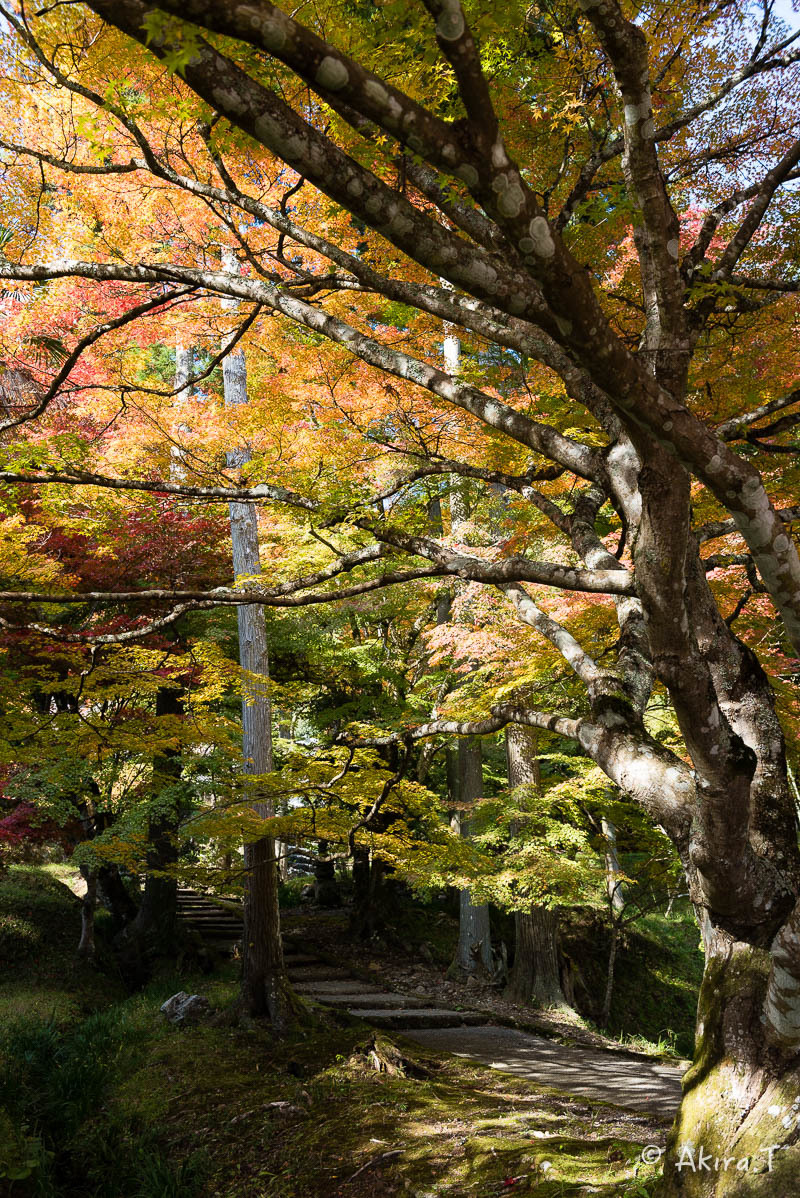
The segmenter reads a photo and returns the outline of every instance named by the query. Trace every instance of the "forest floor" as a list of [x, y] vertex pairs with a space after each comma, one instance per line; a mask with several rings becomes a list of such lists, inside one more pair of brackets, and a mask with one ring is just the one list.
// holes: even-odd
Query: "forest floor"
[[[235, 963], [221, 966], [213, 975], [163, 974], [136, 995], [125, 995], [109, 954], [102, 954], [99, 969], [80, 968], [73, 960], [79, 925], [78, 900], [47, 871], [27, 868], [0, 875], [0, 949], [8, 966], [0, 983], [0, 1180], [3, 1198], [301, 1198], [376, 1198], [394, 1194], [420, 1198], [485, 1198], [513, 1192], [544, 1198], [588, 1196], [646, 1198], [655, 1169], [639, 1162], [643, 1145], [663, 1145], [667, 1129], [664, 1120], [567, 1094], [369, 1029], [343, 1015], [320, 1013], [288, 1040], [277, 1040], [263, 1026], [234, 1019], [231, 1009], [237, 987]], [[204, 993], [218, 1014], [206, 1023], [181, 1029], [166, 1024], [159, 1003], [179, 989]]]

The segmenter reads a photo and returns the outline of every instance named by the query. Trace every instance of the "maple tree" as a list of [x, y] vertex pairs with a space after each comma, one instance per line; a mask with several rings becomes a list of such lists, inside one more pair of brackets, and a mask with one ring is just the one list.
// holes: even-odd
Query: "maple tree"
[[[150, 614], [122, 632], [85, 624], [70, 634], [42, 618], [38, 629], [97, 644], [150, 635], [190, 609], [248, 602], [287, 608], [373, 596], [388, 586], [417, 583], [430, 608], [430, 579], [460, 578], [485, 616], [473, 644], [488, 667], [466, 708], [467, 686], [399, 729], [353, 728], [351, 749], [404, 751], [434, 735], [488, 735], [514, 722], [570, 739], [667, 833], [681, 858], [707, 953], [695, 1056], [665, 1169], [665, 1194], [760, 1193], [757, 1176], [684, 1174], [671, 1166], [683, 1141], [738, 1159], [776, 1138], [773, 1109], [792, 1103], [800, 1044], [800, 857], [787, 749], [794, 755], [796, 654], [800, 643], [800, 565], [793, 536], [797, 391], [789, 347], [796, 334], [798, 43], [767, 2], [621, 4], [616, 0], [490, 5], [443, 0], [369, 7], [332, 0], [315, 8], [312, 29], [268, 2], [97, 0], [84, 7], [2, 11], [15, 36], [2, 86], [12, 105], [0, 139], [9, 186], [0, 207], [15, 235], [5, 241], [0, 276], [14, 284], [4, 339], [17, 345], [14, 367], [39, 378], [42, 396], [9, 412], [0, 429], [25, 432], [17, 447], [4, 442], [2, 478], [9, 484], [93, 496], [150, 491], [184, 501], [243, 500], [262, 504], [263, 577], [237, 587], [178, 584], [73, 591], [53, 572], [36, 575], [24, 551], [24, 529], [7, 529], [21, 563], [1, 598], [17, 623], [32, 625], [31, 604], [151, 604]], [[181, 396], [140, 367], [168, 326], [207, 352], [211, 374], [220, 337], [241, 330], [252, 365], [253, 403], [232, 415], [212, 394], [194, 423]], [[427, 504], [458, 479], [507, 533], [503, 540], [431, 535]], [[667, 695], [679, 729], [671, 744], [653, 734], [648, 706], [654, 693]], [[463, 350], [457, 375], [440, 367], [441, 323], [458, 328]], [[799, 1151], [789, 1131], [769, 1184], [793, 1176]], [[35, 347], [70, 345], [59, 366], [37, 367]], [[225, 470], [224, 451], [245, 443], [253, 448], [246, 467]], [[178, 445], [187, 474], [168, 481], [169, 447]], [[245, 271], [222, 268], [221, 247], [234, 248]], [[237, 318], [219, 316], [218, 296], [243, 305]], [[430, 644], [444, 644], [454, 624], [433, 629]]]

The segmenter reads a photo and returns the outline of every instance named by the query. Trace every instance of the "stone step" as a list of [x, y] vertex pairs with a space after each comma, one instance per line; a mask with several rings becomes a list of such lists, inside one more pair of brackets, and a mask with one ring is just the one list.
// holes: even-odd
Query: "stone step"
[[192, 919], [183, 921], [185, 924], [201, 934], [207, 933], [212, 934], [221, 932], [238, 936], [242, 934], [243, 926], [241, 923], [222, 921], [199, 921]]
[[211, 915], [240, 920], [242, 917], [239, 913], [221, 908], [211, 904], [178, 904], [177, 909], [180, 913], [192, 914]]
[[179, 891], [177, 895], [177, 903], [180, 908], [194, 907], [228, 911], [235, 915], [242, 911], [242, 904], [234, 900], [217, 900], [212, 896], [207, 896]]
[[231, 924], [237, 927], [242, 927], [242, 920], [236, 918], [236, 915], [222, 915], [218, 912], [213, 912], [213, 910], [189, 910], [189, 912], [181, 912], [181, 919], [187, 920], [187, 924]]
[[323, 1005], [352, 1010], [357, 1009], [380, 1010], [384, 1011], [405, 1010], [412, 1008], [426, 1008], [426, 1001], [422, 999], [416, 999], [397, 993], [388, 992], [382, 993], [362, 993], [355, 990], [351, 993], [306, 993], [306, 997], [313, 997]]
[[406, 1007], [388, 1010], [377, 1008], [366, 1008], [358, 1007], [347, 1010], [353, 1015], [379, 1027], [384, 1026], [399, 1030], [406, 1028], [437, 1028], [481, 1025], [489, 1022], [490, 1016], [479, 1012], [450, 1010], [429, 1007], [413, 1008]]
[[180, 911], [214, 912], [229, 915], [233, 918], [242, 918], [238, 912], [229, 910], [218, 906], [212, 903], [188, 902], [184, 902], [178, 901], [177, 908]]
[[240, 917], [240, 913], [212, 902], [203, 902], [195, 900], [183, 901], [179, 899], [177, 904], [178, 910], [184, 910], [213, 911], [231, 915], [234, 917]]
[[348, 979], [353, 983], [352, 975], [347, 970], [340, 967], [326, 965], [323, 963], [302, 965], [293, 965], [291, 958], [286, 963], [288, 972], [293, 981], [304, 982], [311, 982], [323, 980]]
[[372, 994], [377, 996], [383, 992], [380, 987], [361, 982], [351, 977], [343, 978], [293, 982], [293, 987], [298, 993], [312, 997], [319, 997], [320, 1001], [324, 1001], [324, 996], [342, 994]]

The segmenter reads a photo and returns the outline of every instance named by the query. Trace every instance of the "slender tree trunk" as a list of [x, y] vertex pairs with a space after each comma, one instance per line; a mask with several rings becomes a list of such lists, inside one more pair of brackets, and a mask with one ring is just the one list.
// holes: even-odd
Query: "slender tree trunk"
[[614, 982], [615, 968], [620, 936], [620, 926], [619, 919], [625, 907], [625, 898], [623, 885], [620, 880], [621, 870], [617, 850], [617, 830], [613, 822], [606, 818], [602, 818], [601, 825], [606, 846], [605, 857], [606, 885], [610, 925], [610, 936], [606, 983], [603, 1004], [600, 1019], [600, 1026], [606, 1029], [609, 1025]]
[[[187, 347], [178, 341], [175, 348], [175, 371], [174, 386], [176, 390], [176, 400], [183, 403], [191, 397], [192, 387], [189, 381], [192, 375], [193, 367], [194, 352], [192, 347]], [[173, 445], [170, 450], [171, 457], [170, 464], [170, 481], [177, 483], [185, 482], [187, 476], [183, 452], [179, 445]], [[185, 433], [190, 431], [187, 424], [183, 423], [178, 426], [181, 433]]]
[[86, 883], [86, 891], [81, 901], [81, 933], [77, 953], [82, 959], [88, 962], [93, 962], [95, 957], [95, 914], [97, 898], [97, 868], [81, 867], [81, 873]]
[[[177, 905], [177, 879], [162, 874], [177, 863], [176, 837], [182, 812], [178, 791], [182, 770], [180, 751], [168, 750], [153, 759], [152, 812], [148, 821], [148, 848], [146, 856], [146, 874], [141, 903], [135, 918], [124, 926], [126, 944], [139, 958], [134, 967], [137, 972], [146, 972], [146, 958], [153, 956], [168, 956], [177, 950], [178, 934]], [[175, 353], [175, 387], [181, 400], [188, 398], [191, 390], [188, 384], [192, 369], [193, 351], [178, 342]], [[177, 718], [184, 714], [180, 694], [171, 688], [161, 687], [156, 694], [156, 717], [173, 716]], [[182, 451], [174, 445], [171, 450], [170, 481], [181, 482], [186, 476]], [[171, 796], [165, 794], [171, 787], [176, 792]], [[181, 431], [188, 431], [188, 426], [181, 424]]]
[[[474, 904], [469, 888], [459, 892], [459, 938], [450, 973], [464, 977], [477, 976], [492, 977], [494, 972], [488, 903]], [[459, 805], [453, 822], [463, 837], [469, 837], [471, 822], [468, 811], [470, 805], [483, 796], [481, 741], [460, 739], [455, 749], [448, 749], [448, 784], [451, 798], [456, 798]], [[445, 371], [456, 378], [460, 369], [461, 343], [454, 326], [446, 322], [443, 352]], [[467, 518], [466, 503], [456, 484], [460, 481], [453, 476], [450, 500], [451, 533], [456, 537]], [[451, 599], [449, 592], [442, 591], [437, 598], [437, 624], [445, 623], [450, 619]], [[441, 521], [441, 504], [430, 511], [432, 519]]]
[[607, 969], [606, 986], [600, 1020], [601, 1027], [607, 1028], [609, 1024], [614, 981], [614, 977], [620, 930], [618, 922], [612, 908], [609, 951]]
[[[268, 1016], [275, 1028], [281, 1031], [292, 1022], [296, 1004], [289, 986], [283, 959], [278, 892], [278, 873], [273, 838], [263, 837], [244, 848], [245, 873], [242, 996], [251, 1015]], [[259, 605], [237, 607], [240, 664], [245, 674], [245, 692], [242, 704], [243, 746], [243, 773], [258, 777], [272, 771], [271, 703], [268, 690], [269, 664], [264, 611]], [[250, 503], [230, 503], [229, 510], [234, 574], [237, 579], [261, 574], [256, 507]], [[224, 403], [231, 406], [248, 403], [245, 351], [237, 348], [223, 359]], [[255, 811], [265, 819], [275, 814], [271, 801], [260, 797], [257, 783], [249, 791]], [[249, 450], [239, 449], [228, 454], [228, 466], [241, 466], [250, 458]], [[225, 254], [223, 266], [232, 271], [236, 265], [234, 255]]]
[[[365, 846], [356, 845], [353, 860], [354, 899], [350, 922], [352, 934], [360, 940], [367, 940], [393, 930], [400, 905], [404, 900], [404, 884], [397, 878], [392, 867], [377, 857]], [[379, 812], [371, 826], [374, 832], [385, 832], [397, 818], [391, 813]]]
[[355, 845], [352, 864], [353, 896], [353, 905], [350, 922], [351, 929], [354, 935], [360, 938], [365, 938], [367, 934], [372, 934], [366, 932], [366, 923], [369, 906], [370, 871], [370, 852], [368, 847], [361, 845]]
[[[559, 942], [559, 918], [557, 910], [532, 905], [529, 910], [515, 912], [515, 948], [514, 961], [505, 994], [512, 1002], [535, 1003], [542, 1006], [568, 1006], [561, 984], [561, 956]], [[509, 786], [513, 792], [525, 787], [539, 787], [540, 774], [536, 752], [536, 731], [521, 725], [509, 725], [506, 732], [506, 750]], [[524, 794], [519, 796], [525, 801]]]
[[[460, 891], [459, 913], [459, 938], [451, 971], [463, 977], [470, 976], [489, 978], [493, 976], [493, 964], [490, 927], [489, 908], [487, 903], [474, 904], [469, 888]], [[480, 739], [465, 739], [459, 741], [457, 748], [458, 776], [458, 825], [461, 836], [469, 836], [471, 827], [469, 808], [483, 796], [482, 771], [482, 752]]]
[[606, 845], [605, 857], [606, 883], [609, 902], [613, 913], [619, 913], [625, 908], [625, 897], [623, 884], [620, 879], [622, 873], [617, 850], [617, 828], [608, 818], [603, 818], [601, 822], [602, 830]]

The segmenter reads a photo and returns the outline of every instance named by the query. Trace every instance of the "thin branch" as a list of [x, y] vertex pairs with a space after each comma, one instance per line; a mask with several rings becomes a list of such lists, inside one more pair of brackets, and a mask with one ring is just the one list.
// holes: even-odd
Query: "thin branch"
[[[739, 439], [743, 432], [762, 419], [796, 403], [800, 402], [800, 387], [797, 387], [786, 395], [777, 399], [769, 401], [746, 413], [731, 418], [716, 427], [716, 434], [722, 440], [728, 442]], [[774, 431], [770, 428], [761, 432]]]
[[[694, 534], [701, 543], [734, 533], [741, 535], [736, 523], [732, 518], [720, 521], [711, 521], [704, 524], [695, 530]], [[778, 516], [786, 525], [800, 519], [800, 507], [791, 507], [777, 511]]]
[[440, 735], [466, 737], [492, 735], [512, 723], [516, 723], [558, 733], [571, 739], [577, 739], [579, 721], [559, 714], [519, 708], [510, 704], [504, 705], [493, 705], [491, 716], [479, 720], [463, 721], [436, 719], [415, 729], [379, 737], [364, 738], [352, 736], [348, 733], [343, 733], [337, 738], [338, 742], [358, 748], [365, 747], [386, 747], [406, 738], [416, 741]]

